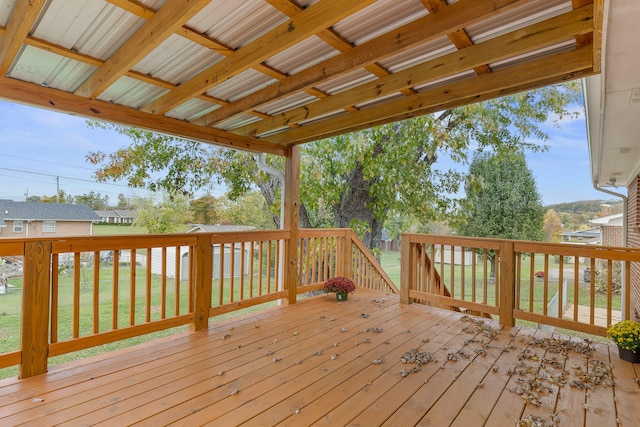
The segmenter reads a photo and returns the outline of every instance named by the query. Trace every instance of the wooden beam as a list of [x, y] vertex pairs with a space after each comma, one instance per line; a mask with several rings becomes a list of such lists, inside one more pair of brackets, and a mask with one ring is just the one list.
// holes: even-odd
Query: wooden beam
[[319, 31], [330, 26], [353, 13], [373, 3], [375, 0], [355, 0], [345, 3], [341, 0], [321, 0], [283, 24], [279, 25], [269, 32], [236, 51], [225, 59], [215, 64], [143, 108], [144, 111], [156, 114], [163, 114], [194, 96], [200, 94], [262, 62], [275, 54], [284, 50], [309, 37]]
[[[473, 42], [463, 27], [457, 30], [448, 34], [448, 37], [455, 46], [460, 50], [472, 46]], [[422, 2], [431, 14], [436, 14], [448, 5], [445, 0], [422, 0]], [[483, 74], [491, 72], [491, 71], [487, 63], [474, 67], [474, 71], [478, 74]]]
[[22, 1], [16, 1], [11, 12], [5, 33], [0, 41], [0, 75], [3, 76], [8, 72], [12, 64], [38, 16], [45, 2], [44, 0], [27, 0]]
[[349, 106], [355, 98], [360, 102], [364, 102], [395, 93], [409, 87], [414, 87], [471, 69], [475, 69], [488, 62], [494, 62], [558, 43], [593, 30], [592, 6], [585, 7], [501, 36], [467, 48], [463, 51], [454, 52], [396, 73], [336, 94], [321, 100], [287, 111], [264, 120], [233, 129], [232, 132], [241, 135], [260, 135], [273, 130], [325, 115]]
[[594, 23], [593, 40], [592, 38], [594, 53], [594, 73], [601, 73], [602, 63], [603, 23], [604, 15], [604, 0], [595, 0], [593, 5], [594, 7]]
[[417, 266], [417, 262], [414, 258], [414, 254], [412, 243], [410, 239], [410, 235], [406, 233], [403, 233], [401, 239], [401, 260], [400, 293], [400, 300], [401, 304], [409, 304], [413, 301], [408, 297], [416, 279], [415, 277], [413, 268]]
[[198, 331], [208, 328], [209, 311], [211, 307], [213, 260], [213, 252], [210, 235], [198, 235], [197, 242], [194, 252], [195, 257], [193, 266], [194, 270], [193, 296], [194, 316], [194, 321], [190, 326], [191, 331]]
[[19, 378], [25, 378], [46, 373], [49, 353], [49, 315], [51, 250], [52, 246], [51, 241], [33, 241], [25, 243], [24, 254], [24, 268], [22, 296], [22, 317], [20, 325], [21, 329], [21, 363], [19, 369]]
[[300, 233], [299, 227], [300, 181], [300, 158], [301, 156], [299, 147], [291, 147], [289, 152], [285, 159], [285, 193], [283, 196], [285, 199], [284, 207], [285, 211], [283, 228], [289, 231], [289, 236], [285, 253], [286, 261], [284, 272], [283, 282], [288, 292], [288, 300], [290, 304], [295, 303], [297, 298], [298, 265], [299, 261], [298, 245]]
[[491, 0], [460, 0], [448, 7], [436, 16], [428, 15], [356, 47], [256, 92], [193, 121], [198, 124], [209, 125], [289, 95], [300, 90], [304, 90], [333, 77], [374, 63], [386, 57], [395, 55], [413, 46], [430, 41], [487, 17], [498, 10], [510, 7], [520, 2], [520, 0], [506, 0], [497, 5]]
[[514, 312], [515, 306], [515, 258], [514, 245], [513, 241], [504, 241], [500, 243], [499, 262], [499, 306], [500, 324], [504, 326], [515, 326]]
[[5, 77], [0, 77], [0, 98], [53, 110], [74, 114], [89, 118], [117, 123], [199, 141], [252, 152], [262, 152], [284, 156], [287, 152], [287, 147], [272, 144], [253, 138], [235, 135], [221, 130], [199, 126], [181, 120], [150, 114], [134, 109], [98, 100], [92, 100], [63, 91], [50, 88], [45, 88], [39, 85]]
[[357, 128], [371, 127], [373, 123], [387, 122], [421, 115], [441, 109], [442, 105], [466, 98], [472, 104], [474, 98], [480, 99], [484, 94], [496, 92], [505, 95], [512, 93], [509, 89], [514, 88], [541, 80], [547, 80], [555, 77], [556, 81], [562, 81], [572, 73], [593, 69], [592, 48], [586, 47], [580, 49], [556, 54], [536, 60], [516, 65], [500, 70], [436, 87], [405, 98], [393, 100], [343, 116], [314, 123], [267, 137], [264, 140], [280, 144], [302, 143], [327, 137], [328, 136], [352, 131]]
[[94, 73], [75, 91], [76, 95], [84, 97], [96, 97], [154, 49], [210, 2], [207, 0], [173, 0], [168, 2], [139, 29], [121, 45], [119, 49]]

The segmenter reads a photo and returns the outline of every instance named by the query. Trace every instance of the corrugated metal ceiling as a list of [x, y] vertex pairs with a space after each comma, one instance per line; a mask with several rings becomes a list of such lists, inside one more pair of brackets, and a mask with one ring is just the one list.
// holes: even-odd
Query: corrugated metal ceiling
[[[408, 105], [422, 115], [420, 92], [457, 81], [478, 78], [479, 64], [491, 66], [483, 72], [501, 71], [512, 80], [506, 87], [515, 87], [509, 68], [517, 64], [530, 62], [534, 68], [537, 59], [577, 50], [588, 43], [581, 36], [594, 30], [594, 6], [581, 8], [570, 0], [460, 0], [452, 3], [441, 0], [355, 0], [343, 3], [337, 0], [304, 1], [282, 0], [146, 0], [137, 2], [124, 0], [42, 0], [42, 9], [16, 17], [19, 9], [13, 0], [0, 0], [0, 53], [7, 52], [0, 60], [7, 77], [0, 78], [0, 96], [38, 105], [54, 105], [71, 112], [247, 149], [282, 153], [282, 146], [315, 139], [301, 130], [306, 124], [322, 122], [327, 130], [319, 138], [363, 127], [369, 119], [361, 114], [352, 123], [344, 117], [363, 108], [390, 106], [383, 119], [371, 117], [371, 121], [402, 119]], [[592, 66], [564, 64], [554, 75], [554, 70], [541, 70], [540, 82], [594, 73], [597, 68], [597, 45], [592, 47]], [[543, 24], [535, 30], [550, 36], [527, 49], [511, 47], [527, 41], [521, 29], [538, 22]], [[506, 34], [504, 52], [482, 50], [482, 43]], [[556, 26], [543, 27], [547, 19], [560, 16], [568, 34], [558, 37]], [[406, 70], [420, 76], [419, 82], [393, 80], [394, 74]], [[470, 55], [486, 55], [486, 62], [467, 58], [465, 47], [473, 45]], [[450, 55], [461, 50], [456, 62], [467, 61], [476, 65], [459, 68]], [[355, 96], [347, 103], [331, 99], [341, 93]], [[482, 94], [499, 93], [501, 87], [482, 88]], [[403, 97], [417, 100], [402, 107], [396, 101]], [[29, 33], [20, 32], [19, 26], [29, 19]], [[444, 68], [451, 70], [442, 75], [429, 73]], [[159, 39], [157, 34], [170, 27], [172, 31]], [[47, 88], [62, 90], [50, 96]], [[379, 79], [379, 94], [374, 85]]]

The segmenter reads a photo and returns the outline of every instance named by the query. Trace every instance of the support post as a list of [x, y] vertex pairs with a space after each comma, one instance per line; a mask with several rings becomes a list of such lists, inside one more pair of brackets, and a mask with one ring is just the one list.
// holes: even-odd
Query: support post
[[349, 229], [346, 229], [344, 238], [341, 239], [342, 243], [341, 253], [342, 276], [353, 280], [352, 273], [352, 239], [353, 231]]
[[499, 306], [500, 324], [504, 326], [515, 326], [515, 321], [513, 313], [515, 306], [515, 258], [514, 245], [513, 241], [502, 241], [500, 244], [500, 250], [499, 259], [500, 263], [499, 270]]
[[22, 303], [21, 336], [21, 363], [19, 369], [19, 378], [25, 378], [46, 373], [49, 350], [50, 285], [50, 280], [52, 245], [51, 241], [31, 241], [25, 243], [24, 255]]
[[409, 292], [412, 284], [415, 278], [414, 276], [415, 272], [414, 270], [415, 264], [414, 260], [412, 258], [413, 251], [411, 249], [411, 243], [409, 234], [403, 233], [401, 237], [401, 266], [400, 289], [400, 300], [401, 304], [410, 304]]
[[198, 331], [208, 328], [209, 311], [211, 306], [211, 302], [213, 261], [213, 252], [211, 242], [211, 237], [208, 235], [198, 235], [194, 253], [193, 268], [194, 275], [193, 292], [194, 321], [190, 326], [190, 331]]
[[284, 206], [284, 221], [283, 228], [289, 231], [289, 238], [286, 245], [285, 255], [287, 261], [283, 272], [284, 276], [283, 281], [285, 287], [288, 291], [288, 300], [291, 305], [297, 301], [297, 288], [299, 256], [298, 252], [299, 234], [299, 210], [300, 178], [300, 147], [296, 146], [290, 147], [285, 160], [285, 189], [283, 197], [285, 201]]

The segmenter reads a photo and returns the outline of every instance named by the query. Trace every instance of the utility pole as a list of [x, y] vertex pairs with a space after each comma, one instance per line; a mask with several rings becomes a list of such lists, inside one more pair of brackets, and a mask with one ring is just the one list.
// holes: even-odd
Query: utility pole
[[57, 176], [56, 179], [57, 188], [56, 191], [56, 202], [58, 205], [59, 201], [59, 195], [60, 191], [59, 180], [59, 176]]

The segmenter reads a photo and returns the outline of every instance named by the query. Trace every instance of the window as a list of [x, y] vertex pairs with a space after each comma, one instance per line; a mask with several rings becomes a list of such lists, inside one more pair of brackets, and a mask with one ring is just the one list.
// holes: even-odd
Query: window
[[55, 232], [55, 225], [56, 225], [55, 221], [44, 221], [43, 224], [43, 232]]
[[18, 233], [22, 233], [23, 231], [23, 221], [14, 221], [13, 224], [13, 232]]

